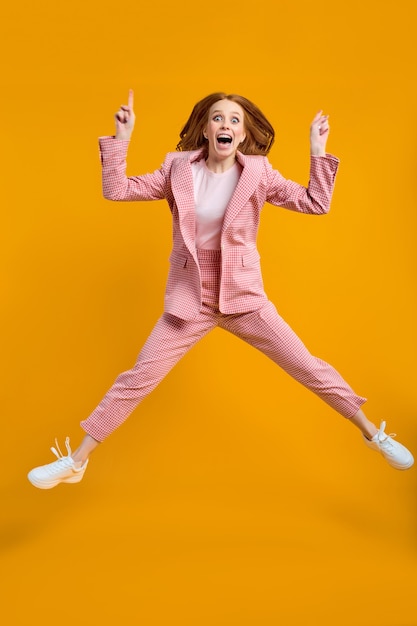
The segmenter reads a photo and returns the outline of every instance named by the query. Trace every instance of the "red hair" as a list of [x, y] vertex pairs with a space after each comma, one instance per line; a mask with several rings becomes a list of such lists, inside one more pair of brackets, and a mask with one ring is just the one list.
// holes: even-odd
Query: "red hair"
[[267, 155], [274, 142], [275, 132], [272, 126], [257, 106], [243, 96], [232, 94], [228, 95], [222, 92], [218, 92], [206, 96], [195, 105], [190, 116], [180, 134], [180, 140], [176, 147], [177, 151], [189, 151], [204, 148], [208, 151], [208, 143], [203, 134], [208, 122], [209, 109], [217, 102], [221, 100], [228, 100], [239, 104], [244, 112], [244, 126], [246, 137], [244, 141], [239, 147], [239, 151], [247, 155]]

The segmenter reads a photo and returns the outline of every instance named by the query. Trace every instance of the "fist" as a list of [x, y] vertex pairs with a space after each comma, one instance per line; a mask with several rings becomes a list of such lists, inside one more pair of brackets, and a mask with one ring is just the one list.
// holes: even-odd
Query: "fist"
[[134, 98], [134, 94], [133, 90], [129, 90], [128, 103], [127, 105], [121, 105], [119, 109], [115, 115], [116, 135], [116, 139], [130, 139], [131, 134], [133, 130], [135, 122], [135, 116], [133, 108]]

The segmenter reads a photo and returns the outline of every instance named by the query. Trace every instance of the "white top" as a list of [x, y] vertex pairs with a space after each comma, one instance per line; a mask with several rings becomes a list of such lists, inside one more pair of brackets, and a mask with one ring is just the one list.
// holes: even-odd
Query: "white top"
[[194, 184], [194, 194], [196, 217], [196, 247], [200, 249], [220, 249], [220, 238], [224, 215], [237, 184], [243, 167], [237, 162], [224, 173], [214, 173], [208, 169], [205, 160], [201, 160], [191, 164]]

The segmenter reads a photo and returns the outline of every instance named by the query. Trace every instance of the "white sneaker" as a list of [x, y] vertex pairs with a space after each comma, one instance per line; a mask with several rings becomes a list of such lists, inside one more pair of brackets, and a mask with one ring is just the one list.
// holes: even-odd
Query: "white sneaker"
[[88, 463], [88, 458], [81, 467], [77, 467], [74, 461], [71, 457], [71, 449], [69, 443], [69, 437], [67, 437], [65, 443], [68, 454], [67, 456], [63, 456], [56, 439], [55, 442], [57, 449], [51, 446], [51, 451], [57, 456], [58, 460], [45, 465], [34, 468], [28, 474], [29, 481], [36, 487], [43, 489], [50, 489], [62, 482], [69, 483], [76, 483], [81, 481]]
[[386, 423], [382, 420], [379, 431], [374, 436], [371, 441], [364, 436], [364, 441], [367, 446], [376, 451], [379, 451], [391, 466], [400, 470], [405, 470], [409, 468], [413, 465], [414, 461], [413, 455], [411, 453], [406, 447], [391, 438], [397, 436], [393, 433], [388, 435], [384, 432]]

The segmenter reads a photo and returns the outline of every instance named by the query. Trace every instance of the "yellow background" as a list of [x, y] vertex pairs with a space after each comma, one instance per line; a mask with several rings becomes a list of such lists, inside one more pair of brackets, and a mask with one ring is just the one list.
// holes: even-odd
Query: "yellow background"
[[269, 159], [284, 175], [305, 184], [308, 178], [308, 135], [311, 118], [321, 108], [330, 114], [331, 134], [327, 149], [342, 158], [331, 213], [323, 218], [305, 217], [266, 205], [259, 240], [267, 294], [313, 352], [336, 366], [358, 392], [370, 398], [365, 411], [376, 423], [382, 418], [416, 454], [416, 221], [415, 166], [416, 159], [415, 22], [411, 2], [239, 1], [234, 3], [85, 1], [8, 3], [2, 22], [2, 306], [1, 569], [2, 619], [11, 626], [70, 624], [122, 624], [128, 626], [311, 626], [416, 626], [416, 471], [396, 472], [362, 444], [359, 432], [254, 350], [223, 332], [215, 331], [193, 350], [125, 424], [95, 454], [82, 484], [36, 491], [25, 479], [29, 468], [54, 459], [49, 449], [54, 437], [77, 444], [82, 433], [77, 423], [90, 413], [119, 372], [130, 367], [161, 310], [170, 246], [170, 218], [165, 203], [115, 204], [102, 199], [97, 136], [113, 133], [113, 114], [134, 87], [138, 120], [129, 155], [130, 174], [152, 172], [174, 146], [195, 101], [215, 90], [236, 91], [255, 101], [275, 126], [278, 137]]

